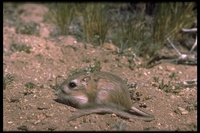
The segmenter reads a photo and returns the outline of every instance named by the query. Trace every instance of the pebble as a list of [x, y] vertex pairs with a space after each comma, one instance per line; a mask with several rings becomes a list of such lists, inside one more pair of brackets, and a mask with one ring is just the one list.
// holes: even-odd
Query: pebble
[[55, 125], [50, 125], [48, 128], [49, 131], [53, 131], [57, 129], [57, 126]]
[[28, 127], [23, 125], [16, 128], [19, 130], [26, 131], [28, 131]]
[[176, 97], [173, 95], [170, 96], [171, 99], [175, 99]]
[[175, 71], [176, 69], [174, 67], [170, 66], [166, 66], [166, 70], [169, 71]]
[[197, 102], [196, 103], [195, 101], [194, 106], [197, 111]]
[[38, 110], [42, 110], [49, 109], [49, 106], [45, 104], [42, 104], [37, 107]]
[[114, 44], [110, 43], [105, 43], [103, 46], [105, 49], [113, 51], [116, 51], [117, 48]]
[[177, 109], [178, 113], [182, 114], [183, 115], [187, 115], [188, 113], [189, 112], [185, 109], [181, 107], [178, 107]]
[[10, 121], [6, 123], [11, 124], [14, 122]]
[[158, 69], [162, 70], [164, 68], [161, 66], [159, 66]]
[[147, 76], [147, 74], [148, 73], [144, 72], [144, 75]]
[[20, 96], [22, 95], [18, 94], [14, 96], [10, 99], [10, 102], [19, 102], [21, 100], [18, 100], [22, 97]]
[[97, 117], [94, 116], [93, 118], [93, 116], [87, 120], [90, 122], [88, 123], [93, 124], [97, 122]]
[[116, 117], [117, 115], [113, 113], [111, 115], [112, 117]]

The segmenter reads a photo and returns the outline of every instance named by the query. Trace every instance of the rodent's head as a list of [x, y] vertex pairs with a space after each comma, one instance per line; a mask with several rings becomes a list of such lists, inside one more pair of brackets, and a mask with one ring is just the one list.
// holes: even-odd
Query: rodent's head
[[67, 104], [68, 104], [72, 105], [76, 107], [80, 107], [85, 105], [87, 104], [89, 100], [88, 95], [89, 90], [90, 92], [91, 83], [93, 80], [91, 74], [85, 73], [82, 73], [78, 74], [71, 76], [61, 84], [56, 93], [58, 95], [58, 99]]

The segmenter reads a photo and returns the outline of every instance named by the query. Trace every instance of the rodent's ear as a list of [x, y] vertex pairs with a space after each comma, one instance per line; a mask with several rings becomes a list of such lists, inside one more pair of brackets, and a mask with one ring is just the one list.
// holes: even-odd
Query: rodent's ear
[[92, 77], [88, 75], [89, 76], [86, 76], [81, 80], [87, 83], [92, 79]]

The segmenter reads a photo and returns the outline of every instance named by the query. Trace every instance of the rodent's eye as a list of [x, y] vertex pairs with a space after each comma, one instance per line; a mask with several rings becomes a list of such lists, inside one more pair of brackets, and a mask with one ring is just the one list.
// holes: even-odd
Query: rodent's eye
[[71, 88], [73, 88], [77, 86], [74, 82], [71, 82], [67, 85]]

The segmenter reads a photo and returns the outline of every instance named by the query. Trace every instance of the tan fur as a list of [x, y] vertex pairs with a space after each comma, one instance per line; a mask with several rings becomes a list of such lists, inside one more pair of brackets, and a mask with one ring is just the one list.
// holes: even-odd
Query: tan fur
[[74, 105], [75, 105], [75, 107], [82, 109], [78, 111], [71, 117], [70, 117], [69, 121], [88, 114], [95, 113], [115, 113], [115, 114], [125, 118], [134, 119], [138, 119], [148, 121], [154, 120], [154, 116], [153, 116], [142, 111], [134, 107], [131, 100], [126, 83], [126, 82], [119, 77], [110, 73], [106, 72], [97, 72], [93, 73], [82, 73], [71, 76], [61, 84], [57, 91], [58, 99], [67, 104]]

